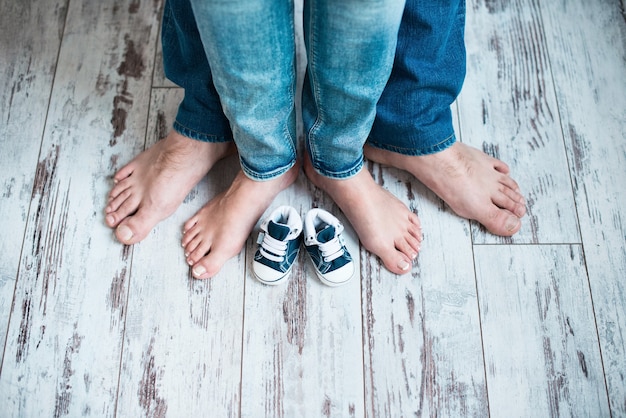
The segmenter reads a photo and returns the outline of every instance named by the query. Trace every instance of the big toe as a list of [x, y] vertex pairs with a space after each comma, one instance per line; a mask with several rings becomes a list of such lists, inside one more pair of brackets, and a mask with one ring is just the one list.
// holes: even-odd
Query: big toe
[[519, 217], [507, 210], [495, 208], [483, 219], [476, 219], [486, 227], [488, 231], [494, 234], [502, 236], [511, 236], [517, 232], [518, 232], [521, 227], [521, 221]]
[[218, 239], [216, 244], [212, 245], [207, 254], [195, 263], [193, 263], [192, 272], [193, 277], [197, 279], [207, 279], [216, 276], [222, 269], [226, 262], [240, 254], [245, 244], [245, 239], [242, 243], [236, 240], [226, 241]]
[[199, 279], [208, 279], [213, 277], [217, 275], [221, 270], [223, 266], [230, 257], [223, 255], [216, 251], [212, 251], [192, 266], [192, 274], [194, 278]]
[[392, 249], [382, 249], [377, 251], [373, 251], [381, 260], [387, 269], [393, 273], [400, 275], [409, 273], [411, 270], [411, 259], [406, 255], [400, 251], [394, 248]]
[[115, 231], [115, 235], [120, 242], [127, 245], [131, 245], [139, 242], [145, 238], [156, 224], [159, 221], [147, 216], [143, 215], [141, 211], [136, 214], [127, 218], [121, 223], [117, 227]]

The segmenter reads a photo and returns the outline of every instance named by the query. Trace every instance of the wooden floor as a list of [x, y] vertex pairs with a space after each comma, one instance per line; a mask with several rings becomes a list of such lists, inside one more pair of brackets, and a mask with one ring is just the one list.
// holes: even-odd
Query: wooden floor
[[[377, 181], [419, 213], [426, 233], [424, 247], [412, 274], [400, 278], [387, 272], [375, 257], [359, 249], [354, 232], [348, 229], [349, 248], [359, 261], [360, 278], [336, 290], [320, 284], [303, 254], [288, 285], [269, 288], [252, 279], [250, 268], [253, 242], [210, 281], [192, 281], [180, 245], [182, 223], [231, 180], [238, 166], [234, 159], [219, 164], [173, 216], [158, 226], [142, 244], [123, 248], [104, 224], [103, 213], [113, 173], [140, 151], [167, 133], [182, 93], [163, 78], [158, 43], [161, 1], [117, 0], [0, 0], [0, 356], [0, 417], [165, 417], [273, 417], [546, 416], [626, 417], [626, 24], [624, 0], [467, 0], [468, 77], [455, 109], [459, 139], [508, 162], [529, 201], [522, 231], [511, 240], [491, 236], [474, 223], [458, 218], [434, 195], [405, 173], [368, 164]], [[339, 213], [330, 200], [302, 177], [274, 203], [291, 204], [304, 213], [315, 205]]]

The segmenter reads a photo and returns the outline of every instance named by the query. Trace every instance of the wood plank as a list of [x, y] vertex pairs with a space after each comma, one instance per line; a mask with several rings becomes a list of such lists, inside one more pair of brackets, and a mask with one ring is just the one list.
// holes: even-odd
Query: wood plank
[[[39, 152], [41, 143], [62, 32], [65, 23], [67, 0], [29, 1], [19, 2], [0, 0], [0, 67], [3, 75], [0, 79], [0, 178], [1, 207], [0, 226], [3, 237], [0, 241], [0, 325], [0, 370], [21, 252]], [[38, 22], [48, 22], [40, 26]]]
[[573, 1], [542, 4], [542, 13], [546, 22], [547, 40], [557, 93], [557, 98], [574, 187], [595, 311], [613, 416], [626, 416], [626, 298], [626, 188], [623, 180], [626, 176], [626, 57], [626, 22], [624, 18], [624, 2], [607, 0], [590, 2]]
[[[118, 168], [118, 161], [135, 154], [143, 145], [160, 5], [156, 2], [118, 1], [109, 2], [73, 1], [67, 18], [35, 182], [12, 314], [0, 384], [3, 412], [8, 416], [113, 416], [115, 407], [130, 264], [130, 250], [116, 243], [109, 228], [105, 226], [103, 212], [110, 186], [107, 176]], [[42, 21], [33, 27], [47, 26]]]
[[[359, 272], [344, 286], [333, 288], [323, 285], [318, 279], [306, 251], [302, 249], [288, 283], [274, 287], [263, 285], [254, 278], [251, 265], [257, 247], [255, 238], [248, 241], [246, 269], [246, 300], [243, 355], [242, 392], [242, 416], [289, 417], [315, 417], [319, 416], [354, 417], [363, 416], [363, 378]], [[359, 249], [358, 238], [339, 210], [325, 194], [313, 187], [302, 172], [296, 183], [279, 195], [264, 216], [280, 205], [294, 206], [303, 218], [311, 207], [320, 207], [336, 215], [345, 226], [344, 236], [348, 248], [358, 264]]]
[[440, 199], [406, 173], [372, 164], [370, 168], [378, 182], [397, 196], [420, 216], [424, 232], [424, 240], [417, 264], [408, 276], [396, 276], [388, 272], [375, 257], [363, 252], [361, 257], [364, 340], [364, 361], [367, 416], [488, 416], [487, 400], [469, 222], [454, 215]]
[[[317, 278], [306, 251], [302, 249], [288, 284], [273, 288], [257, 282], [251, 270], [251, 264], [257, 247], [255, 239], [260, 220], [247, 246], [246, 299], [242, 379], [242, 416], [290, 417], [295, 416], [359, 417], [363, 415], [363, 379], [360, 299], [355, 297], [360, 291], [359, 272], [347, 285], [337, 288], [324, 286]], [[329, 211], [339, 218], [345, 226], [344, 236], [348, 248], [358, 265], [359, 245], [356, 234], [339, 209], [324, 193], [310, 184], [301, 172], [296, 183], [278, 196], [263, 216], [268, 216], [272, 209], [284, 204], [294, 206], [304, 218], [309, 208], [320, 207]], [[302, 23], [303, 1], [295, 0], [296, 51], [299, 69], [296, 96], [297, 119], [300, 153], [304, 152], [303, 147], [304, 142], [299, 100], [306, 66]]]
[[[256, 249], [256, 233], [248, 243], [246, 267], [246, 303], [243, 354], [242, 383], [242, 416], [290, 417], [294, 416], [363, 417], [363, 379], [360, 299], [354, 296], [360, 292], [359, 272], [347, 285], [337, 288], [326, 287], [317, 278], [306, 251], [302, 249], [288, 284], [274, 288], [259, 283], [253, 276], [251, 265]], [[358, 262], [359, 244], [355, 232], [337, 207], [323, 192], [311, 185], [301, 172], [297, 182], [279, 195], [263, 216], [268, 216], [272, 209], [284, 204], [294, 206], [303, 217], [311, 207], [320, 207], [336, 215], [345, 226], [344, 237], [350, 253]], [[295, 12], [296, 50], [299, 70], [296, 97], [300, 98], [306, 60], [304, 48], [302, 22], [303, 5], [301, 0], [295, 0]], [[303, 150], [303, 132], [300, 114], [300, 104], [297, 99], [297, 125], [301, 154]]]
[[610, 416], [588, 281], [586, 275], [581, 245], [553, 245], [549, 246], [474, 246], [489, 397], [489, 411], [494, 416], [520, 417], [537, 416]]
[[[132, 279], [130, 284], [117, 416], [181, 416], [235, 416], [239, 415], [244, 283], [244, 253], [228, 262], [216, 277], [202, 281], [192, 279], [180, 242], [184, 222], [212, 197], [230, 184], [238, 168], [237, 158], [229, 158], [215, 166], [211, 172], [190, 194], [176, 213], [158, 225], [146, 239], [135, 246], [133, 254]], [[154, 89], [152, 98], [148, 132], [151, 144], [168, 133], [183, 93], [181, 89]]]
[[513, 178], [517, 180], [527, 200], [528, 213], [524, 219], [522, 229], [512, 239], [492, 236], [473, 223], [474, 243], [576, 243], [580, 241], [571, 185], [559, 121], [541, 17], [536, 0], [514, 0], [503, 2], [472, 0], [467, 2], [467, 22], [466, 35], [468, 76], [459, 100], [461, 132], [462, 140], [510, 164]]

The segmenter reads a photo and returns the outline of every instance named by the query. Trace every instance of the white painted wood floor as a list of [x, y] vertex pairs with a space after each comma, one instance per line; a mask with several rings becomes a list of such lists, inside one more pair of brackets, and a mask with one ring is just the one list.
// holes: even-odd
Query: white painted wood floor
[[[475, 224], [456, 217], [440, 200], [405, 173], [369, 164], [377, 180], [419, 213], [427, 236], [416, 267], [409, 276], [397, 277], [384, 270], [376, 258], [359, 249], [353, 231], [347, 231], [353, 254], [360, 258], [360, 278], [336, 290], [320, 284], [303, 254], [288, 285], [271, 289], [253, 280], [249, 266], [254, 241], [213, 280], [192, 281], [179, 244], [183, 222], [230, 181], [237, 167], [234, 159], [221, 163], [191, 194], [177, 213], [157, 227], [144, 242], [131, 248], [118, 245], [102, 217], [113, 172], [167, 132], [182, 93], [161, 76], [158, 47], [161, 1], [119, 0], [0, 0], [0, 355], [0, 417], [165, 417], [470, 416], [475, 417], [626, 416], [626, 25], [624, 0], [467, 0], [468, 77], [456, 107], [459, 138], [508, 162], [528, 199], [528, 213], [521, 232], [511, 240], [490, 236]], [[288, 203], [305, 212], [316, 205], [338, 212], [328, 198], [302, 178], [274, 203]]]

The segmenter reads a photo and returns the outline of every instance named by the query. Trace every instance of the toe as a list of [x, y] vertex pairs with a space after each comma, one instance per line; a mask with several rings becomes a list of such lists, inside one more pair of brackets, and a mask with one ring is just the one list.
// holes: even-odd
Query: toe
[[[411, 269], [412, 262], [411, 258], [399, 250], [395, 248], [395, 245], [392, 245], [388, 248], [371, 251], [377, 254], [387, 269], [393, 273], [399, 275], [408, 273]], [[410, 249], [408, 252], [411, 253]]]
[[105, 213], [109, 213], [117, 211], [122, 205], [125, 202], [132, 196], [130, 190], [126, 190], [115, 197], [110, 199], [105, 209]]
[[[121, 202], [116, 202], [116, 204], [120, 204], [119, 206], [111, 205], [107, 206], [106, 212], [107, 214], [105, 219], [107, 223], [110, 227], [115, 227], [121, 222], [125, 219], [133, 214], [137, 209], [139, 201], [136, 197], [131, 195], [125, 201]], [[112, 211], [107, 210], [111, 207]]]
[[183, 232], [186, 234], [197, 224], [200, 218], [198, 214], [196, 214], [186, 222], [183, 226]]
[[523, 217], [526, 213], [525, 200], [522, 195], [515, 191], [507, 187], [502, 186], [493, 199], [493, 203], [500, 208], [507, 210], [514, 214], [519, 218]]
[[131, 244], [133, 239], [134, 233], [131, 228], [126, 225], [122, 224], [117, 227], [115, 234], [118, 240], [123, 243], [129, 245]]
[[192, 274], [195, 279], [208, 279], [212, 277], [207, 271], [205, 267], [201, 264], [199, 263], [193, 267], [192, 270]]
[[117, 223], [117, 219], [115, 215], [116, 214], [110, 213], [105, 216], [105, 221], [108, 226], [112, 228], [114, 228], [115, 227]]
[[212, 247], [212, 242], [209, 237], [204, 237], [200, 234], [198, 234], [189, 242], [185, 248], [185, 252], [188, 254], [186, 260], [189, 265], [194, 265], [198, 263], [211, 251]]
[[508, 174], [510, 173], [510, 169], [508, 165], [502, 161], [499, 160], [492, 157], [491, 156], [494, 165], [493, 166], [495, 170], [503, 174], [509, 175]]
[[411, 242], [414, 240], [418, 242], [418, 246], [423, 239], [423, 236], [422, 231], [420, 226], [414, 224], [410, 224], [408, 228], [408, 232], [410, 236], [406, 238], [412, 241]]
[[[421, 249], [421, 240], [422, 242], [421, 235], [419, 239], [411, 235], [406, 237], [405, 238], [408, 246], [414, 251], [411, 252], [415, 253], [419, 252]], [[410, 257], [413, 259], [416, 257]]]
[[411, 212], [409, 214], [409, 220], [411, 223], [419, 228], [421, 228], [421, 222], [419, 218], [415, 213]]
[[521, 227], [521, 220], [513, 213], [505, 209], [501, 209], [494, 205], [487, 213], [484, 219], [476, 219], [482, 224], [492, 233], [501, 236], [510, 236], [516, 233]]
[[181, 243], [183, 247], [188, 251], [186, 252], [193, 252], [198, 245], [199, 241], [199, 237], [201, 230], [195, 226], [188, 230], [185, 230]]
[[127, 179], [123, 179], [115, 184], [115, 185], [111, 190], [108, 195], [109, 199], [114, 199], [124, 192], [128, 190], [131, 186], [132, 182]]
[[416, 241], [409, 238], [407, 239], [402, 239], [395, 243], [395, 247], [396, 249], [411, 260], [416, 260], [419, 250], [419, 246]]
[[123, 167], [114, 175], [113, 179], [115, 183], [120, 183], [123, 179], [127, 178], [133, 173], [134, 169], [134, 165], [132, 164], [127, 164], [127, 165]]
[[514, 192], [521, 195], [520, 192], [520, 188], [518, 184], [514, 179], [507, 175], [502, 175], [498, 180], [500, 184]]
[[226, 261], [233, 257], [218, 251], [212, 251], [193, 265], [192, 272], [193, 277], [197, 279], [207, 279], [215, 276], [219, 273]]
[[117, 226], [115, 233], [119, 241], [127, 245], [132, 245], [144, 239], [156, 224], [160, 220], [154, 219], [144, 210], [140, 210], [132, 216], [128, 217]]

